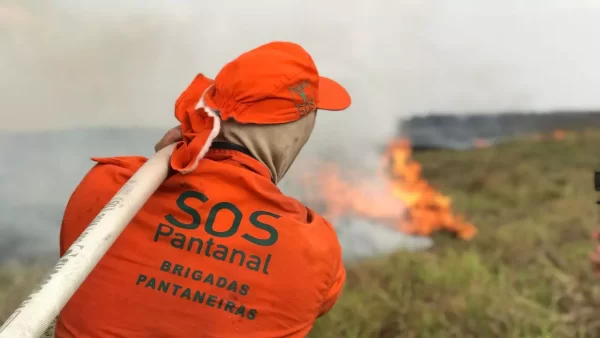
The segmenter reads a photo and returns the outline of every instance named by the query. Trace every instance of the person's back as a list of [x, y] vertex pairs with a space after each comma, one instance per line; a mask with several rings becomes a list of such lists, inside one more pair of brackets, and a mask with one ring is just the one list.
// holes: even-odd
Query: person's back
[[[138, 213], [61, 312], [56, 327], [56, 338], [78, 337], [305, 337], [318, 317], [329, 311], [339, 296], [345, 277], [340, 247], [334, 229], [326, 220], [294, 199], [283, 195], [276, 185], [285, 174], [308, 139], [314, 127], [317, 109], [342, 110], [350, 104], [350, 98], [343, 87], [329, 79], [319, 77], [311, 58], [300, 46], [288, 43], [270, 43], [244, 54], [223, 68], [215, 80], [198, 75], [177, 101], [175, 113], [180, 123], [181, 138], [171, 156], [172, 173]], [[98, 163], [79, 184], [67, 205], [61, 229], [61, 256], [65, 252], [115, 194], [145, 161], [142, 157], [96, 158]]]
[[[304, 337], [310, 329], [316, 316], [328, 310], [338, 296], [344, 276], [340, 260], [340, 249], [334, 230], [325, 220], [293, 199], [283, 195], [271, 181], [268, 169], [241, 149], [230, 144], [215, 144], [193, 174], [171, 176], [150, 199], [109, 251], [63, 311], [57, 325], [57, 337], [90, 337], [86, 332], [97, 332], [93, 337]], [[64, 220], [61, 247], [62, 254], [100, 210], [143, 162], [143, 158], [97, 159], [100, 163], [89, 173], [71, 199]], [[91, 191], [100, 198], [94, 206], [79, 205]]]

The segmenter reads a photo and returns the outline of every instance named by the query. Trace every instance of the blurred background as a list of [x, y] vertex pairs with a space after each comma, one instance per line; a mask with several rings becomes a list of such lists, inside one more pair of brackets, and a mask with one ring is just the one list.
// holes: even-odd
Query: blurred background
[[283, 190], [329, 216], [335, 223], [349, 268], [348, 289], [332, 313], [317, 323], [314, 337], [600, 337], [600, 323], [594, 315], [600, 308], [600, 291], [587, 269], [586, 255], [593, 248], [588, 235], [595, 223], [592, 170], [600, 165], [595, 145], [600, 139], [600, 117], [594, 111], [600, 107], [600, 44], [600, 2], [588, 0], [470, 0], [282, 1], [267, 0], [256, 2], [236, 0], [207, 3], [188, 0], [60, 0], [56, 1], [4, 0], [0, 2], [0, 262], [0, 317], [1, 322], [57, 257], [59, 220], [71, 192], [92, 164], [90, 156], [152, 155], [154, 143], [176, 122], [173, 113], [174, 100], [199, 71], [213, 77], [224, 64], [249, 49], [276, 39], [299, 42], [312, 54], [322, 74], [336, 79], [350, 90], [354, 103], [348, 112], [320, 114], [313, 136], [282, 184]]

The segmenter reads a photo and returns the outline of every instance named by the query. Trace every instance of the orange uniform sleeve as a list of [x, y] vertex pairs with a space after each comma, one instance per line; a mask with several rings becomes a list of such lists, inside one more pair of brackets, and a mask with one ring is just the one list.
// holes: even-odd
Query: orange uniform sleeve
[[327, 225], [332, 232], [333, 239], [337, 242], [330, 255], [331, 259], [332, 277], [330, 287], [324, 299], [319, 315], [319, 317], [324, 315], [331, 310], [337, 301], [342, 291], [346, 278], [346, 271], [343, 264], [342, 257], [342, 253], [337, 236], [333, 227], [325, 218], [321, 218]]
[[346, 272], [341, 259], [341, 254], [340, 257], [336, 262], [335, 271], [333, 282], [326, 296], [320, 312], [319, 317], [324, 315], [331, 310], [337, 301], [342, 291], [343, 287], [346, 277]]
[[62, 256], [66, 251], [100, 212], [103, 208], [118, 191], [121, 187], [110, 178], [115, 174], [114, 167], [108, 164], [96, 164], [85, 176], [73, 192], [66, 206], [61, 225], [60, 236], [60, 255]]

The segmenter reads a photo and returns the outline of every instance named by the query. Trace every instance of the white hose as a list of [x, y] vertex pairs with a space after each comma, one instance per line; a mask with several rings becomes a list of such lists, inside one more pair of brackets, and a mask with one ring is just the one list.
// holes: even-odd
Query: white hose
[[167, 177], [170, 157], [175, 145], [171, 145], [162, 149], [145, 163], [125, 184], [90, 224], [87, 228], [60, 259], [44, 282], [39, 285], [14, 312], [0, 329], [0, 338], [37, 338], [41, 336], [121, 233], [150, 197]]

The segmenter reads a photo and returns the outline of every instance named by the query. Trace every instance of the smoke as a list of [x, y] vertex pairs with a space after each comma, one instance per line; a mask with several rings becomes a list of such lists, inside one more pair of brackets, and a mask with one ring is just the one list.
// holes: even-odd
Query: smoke
[[596, 63], [600, 56], [600, 50], [594, 42], [600, 31], [600, 11], [593, 2], [559, 0], [530, 2], [465, 0], [449, 3], [430, 0], [328, 1], [308, 0], [300, 3], [276, 0], [253, 2], [238, 0], [207, 3], [190, 1], [92, 0], [26, 1], [11, 0], [0, 5], [0, 77], [2, 129], [40, 129], [106, 125], [167, 127], [173, 124], [172, 108], [175, 98], [198, 71], [214, 76], [223, 64], [244, 51], [271, 40], [292, 40], [303, 44], [313, 55], [322, 73], [337, 78], [349, 88], [354, 98], [353, 108], [348, 113], [322, 114], [315, 139], [359, 146], [362, 142], [390, 136], [396, 118], [434, 110], [471, 111], [519, 108], [536, 109], [598, 105], [595, 89], [600, 83]]
[[[172, 110], [175, 99], [199, 71], [213, 77], [223, 64], [245, 51], [272, 40], [285, 40], [299, 42], [312, 54], [322, 74], [336, 79], [345, 85], [353, 95], [353, 106], [348, 112], [320, 113], [315, 132], [288, 175], [292, 177], [312, 168], [302, 163], [317, 156], [327, 156], [353, 166], [378, 163], [376, 150], [396, 133], [398, 119], [434, 111], [466, 113], [517, 109], [534, 110], [565, 108], [591, 108], [599, 105], [600, 74], [596, 65], [600, 57], [600, 48], [595, 42], [600, 34], [600, 7], [592, 0], [487, 0], [436, 1], [432, 0], [384, 0], [366, 1], [318, 0], [292, 1], [270, 0], [256, 1], [234, 0], [210, 2], [187, 0], [63, 0], [59, 1], [5, 0], [0, 5], [0, 130], [19, 131], [59, 130], [83, 127], [117, 126], [167, 129], [176, 123]], [[88, 140], [69, 144], [60, 143], [62, 153], [73, 154], [72, 163], [56, 162], [56, 166], [83, 168], [90, 164], [74, 162], [95, 155]], [[147, 138], [129, 140], [130, 144], [115, 148], [115, 152], [152, 148]], [[19, 171], [0, 168], [3, 182], [18, 182], [2, 173]], [[20, 159], [10, 157], [11, 164], [18, 166]]]

